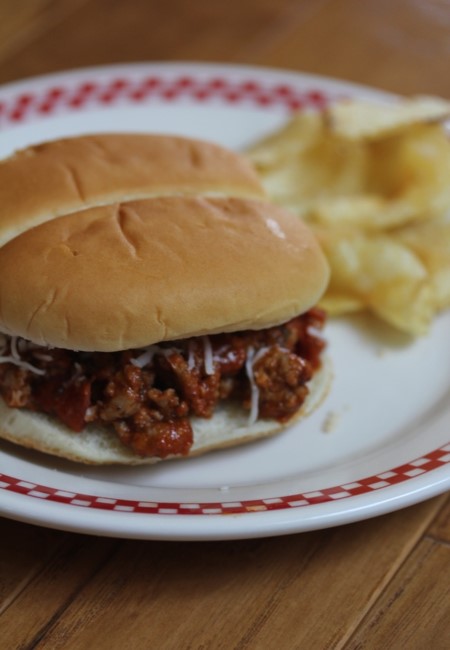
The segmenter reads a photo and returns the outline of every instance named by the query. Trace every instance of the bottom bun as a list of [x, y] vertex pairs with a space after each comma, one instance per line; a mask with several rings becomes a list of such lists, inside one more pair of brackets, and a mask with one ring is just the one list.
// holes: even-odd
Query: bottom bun
[[[135, 454], [122, 444], [116, 435], [107, 428], [88, 426], [80, 433], [75, 433], [49, 416], [24, 409], [9, 408], [0, 397], [0, 438], [24, 447], [67, 459], [72, 461], [95, 465], [108, 465], [112, 464], [133, 465], [153, 464], [162, 460], [156, 457], [142, 457]], [[323, 368], [315, 374], [309, 385], [309, 394], [302, 407], [288, 422], [283, 423], [273, 420], [259, 420], [250, 425], [248, 412], [234, 404], [220, 405], [211, 419], [194, 417], [190, 419], [194, 435], [194, 441], [188, 456], [172, 456], [163, 460], [184, 459], [222, 448], [240, 445], [273, 435], [285, 429], [300, 418], [310, 414], [323, 400], [328, 390], [331, 372], [325, 363]]]

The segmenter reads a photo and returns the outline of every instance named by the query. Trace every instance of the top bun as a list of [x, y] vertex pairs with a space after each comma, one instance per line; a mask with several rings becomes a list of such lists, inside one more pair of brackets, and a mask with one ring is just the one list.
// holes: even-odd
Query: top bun
[[[0, 230], [8, 241], [0, 249], [0, 331], [46, 345], [85, 351], [112, 351], [142, 347], [153, 343], [206, 334], [271, 327], [307, 310], [319, 300], [328, 282], [328, 267], [314, 236], [300, 220], [267, 202], [254, 172], [242, 158], [215, 145], [179, 138], [159, 136], [127, 136], [113, 135], [88, 137], [51, 143], [18, 154], [0, 165], [0, 185], [4, 193], [2, 172], [9, 167], [10, 186], [15, 182], [17, 209], [14, 213], [11, 193], [9, 214], [1, 204]], [[46, 174], [36, 165], [37, 178], [28, 181], [27, 193], [35, 183], [35, 194], [27, 197], [11, 168], [25, 183], [30, 164], [38, 159], [42, 152]], [[55, 178], [47, 175], [51, 166], [60, 174]], [[65, 186], [57, 187], [58, 179], [65, 179]], [[159, 165], [150, 153], [158, 154]], [[143, 199], [131, 200], [142, 193]]]
[[176, 194], [191, 195], [217, 195], [252, 198], [263, 198], [265, 194], [255, 171], [247, 161], [235, 153], [211, 143], [173, 136], [142, 134], [97, 134], [51, 141], [29, 147], [0, 162], [0, 246], [30, 228], [53, 219], [82, 209], [111, 203]]

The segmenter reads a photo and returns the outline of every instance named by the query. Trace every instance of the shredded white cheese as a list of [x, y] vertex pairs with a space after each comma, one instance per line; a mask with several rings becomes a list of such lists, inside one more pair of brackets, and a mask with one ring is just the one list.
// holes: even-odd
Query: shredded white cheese
[[[167, 357], [175, 353], [181, 353], [180, 348], [172, 347], [165, 348], [157, 345], [150, 345], [148, 348], [144, 349], [140, 355], [130, 360], [133, 365], [141, 369], [152, 363], [154, 356], [157, 354]], [[214, 374], [214, 364], [212, 346], [208, 336], [201, 337], [203, 346], [204, 356], [204, 366], [206, 374], [210, 375]], [[193, 341], [189, 341], [188, 348], [188, 356], [187, 363], [189, 371], [195, 369], [195, 353]]]
[[39, 360], [46, 362], [51, 362], [53, 361], [53, 357], [47, 354], [38, 352], [36, 351], [37, 352], [33, 352], [33, 357], [34, 357]]
[[154, 356], [159, 350], [158, 346], [151, 345], [139, 356], [131, 360], [131, 364], [136, 367], [141, 369], [152, 362]]
[[[10, 363], [19, 367], [21, 367], [34, 373], [40, 375], [46, 374], [46, 370], [38, 368], [32, 364], [23, 360], [21, 354], [30, 351], [43, 349], [41, 347], [16, 336], [6, 337], [8, 336], [2, 334], [0, 337], [0, 363]], [[32, 353], [38, 360], [47, 361], [52, 361], [52, 356], [37, 351]], [[9, 339], [10, 352], [9, 356], [5, 354], [8, 346], [8, 340]]]
[[0, 356], [0, 363], [10, 363], [23, 368], [29, 370], [34, 373], [40, 375], [45, 375], [45, 370], [37, 368], [31, 364], [13, 356], [9, 355], [10, 356]]
[[141, 369], [148, 365], [152, 362], [155, 355], [158, 354], [167, 357], [175, 353], [179, 353], [181, 352], [178, 348], [174, 347], [167, 348], [163, 348], [157, 345], [150, 345], [148, 348], [144, 349], [143, 353], [137, 357], [130, 360], [131, 364]]
[[248, 425], [251, 425], [255, 423], [258, 417], [259, 405], [259, 390], [254, 380], [253, 369], [253, 361], [255, 354], [253, 347], [249, 347], [247, 351], [247, 357], [245, 367], [246, 372], [250, 383], [251, 391], [251, 405], [249, 417], [248, 421]]
[[247, 357], [245, 367], [246, 373], [250, 383], [251, 389], [251, 405], [248, 423], [249, 426], [254, 424], [257, 421], [259, 413], [259, 389], [254, 379], [254, 374], [253, 372], [254, 366], [266, 353], [269, 349], [269, 347], [261, 347], [255, 354], [255, 350], [250, 346], [247, 351]]
[[194, 348], [194, 344], [192, 340], [189, 340], [188, 347], [188, 368], [191, 372], [195, 367], [195, 359]]
[[259, 390], [254, 378], [253, 368], [256, 362], [267, 352], [268, 348], [263, 346], [256, 354], [254, 349], [250, 346], [247, 351], [247, 357], [245, 367], [246, 373], [250, 383], [251, 391], [251, 405], [248, 423], [249, 425], [253, 425], [257, 421], [259, 413]]
[[17, 337], [13, 336], [10, 341], [10, 348], [12, 357], [17, 360], [20, 360], [20, 356], [18, 350], [17, 341]]
[[210, 375], [214, 375], [214, 368], [212, 348], [210, 340], [208, 336], [202, 336], [202, 340], [204, 352], [204, 366], [206, 374]]
[[25, 361], [21, 358], [21, 354], [33, 348], [39, 347], [16, 336], [9, 337], [10, 347], [10, 355], [5, 355], [8, 340], [6, 336], [2, 334], [0, 341], [0, 363], [10, 363], [39, 375], [45, 375], [45, 370], [39, 368]]

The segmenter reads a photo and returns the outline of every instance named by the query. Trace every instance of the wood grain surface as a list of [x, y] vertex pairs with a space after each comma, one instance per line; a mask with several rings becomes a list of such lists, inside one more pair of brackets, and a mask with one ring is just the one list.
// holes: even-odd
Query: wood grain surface
[[[257, 649], [416, 649], [447, 650], [450, 646], [450, 499], [446, 494], [418, 505], [372, 520], [328, 530], [277, 538], [230, 542], [176, 543], [115, 540], [54, 531], [6, 520], [1, 520], [0, 559], [0, 649], [56, 648]], [[450, 5], [444, 0], [240, 0], [236, 2], [165, 0], [0, 0], [0, 83], [68, 68], [129, 61], [195, 60], [260, 64], [339, 77], [402, 93], [435, 93], [450, 98]]]

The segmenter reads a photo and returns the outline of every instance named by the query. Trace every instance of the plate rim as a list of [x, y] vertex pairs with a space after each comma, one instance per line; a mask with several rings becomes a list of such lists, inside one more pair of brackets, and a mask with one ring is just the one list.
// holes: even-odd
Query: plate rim
[[290, 78], [298, 83], [299, 80], [321, 84], [325, 83], [339, 91], [344, 87], [351, 88], [356, 92], [362, 92], [393, 99], [397, 99], [401, 96], [397, 93], [358, 82], [336, 77], [332, 77], [304, 71], [293, 70], [274, 66], [266, 66], [262, 64], [242, 64], [222, 62], [213, 62], [190, 60], [156, 60], [154, 61], [141, 61], [112, 64], [103, 64], [92, 66], [82, 66], [59, 71], [28, 76], [0, 84], [0, 92], [15, 90], [30, 84], [40, 84], [44, 82], [71, 77], [115, 73], [119, 71], [163, 69], [168, 70], [190, 70], [206, 72], [232, 72], [238, 74], [253, 74], [265, 76], [269, 74], [277, 77]]
[[415, 488], [406, 493], [397, 484], [380, 491], [381, 498], [368, 500], [364, 494], [352, 498], [350, 507], [341, 507], [342, 501], [313, 505], [301, 519], [289, 517], [286, 510], [273, 510], [259, 512], [201, 515], [191, 515], [180, 519], [178, 515], [158, 514], [149, 517], [145, 514], [134, 515], [128, 512], [97, 511], [79, 506], [70, 511], [59, 503], [45, 502], [45, 508], [30, 510], [21, 495], [9, 494], [0, 510], [3, 516], [22, 522], [70, 532], [129, 539], [180, 541], [214, 541], [278, 536], [320, 530], [373, 518], [412, 506], [441, 494], [450, 488], [450, 475], [445, 466], [434, 470], [434, 481], [430, 482], [429, 477], [419, 476], [411, 480]]

